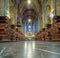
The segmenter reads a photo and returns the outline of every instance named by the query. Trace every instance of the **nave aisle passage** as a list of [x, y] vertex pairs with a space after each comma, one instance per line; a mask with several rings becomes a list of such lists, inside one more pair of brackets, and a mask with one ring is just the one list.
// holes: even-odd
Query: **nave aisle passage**
[[4, 43], [0, 43], [0, 58], [60, 58], [60, 42], [48, 42], [34, 41], [22, 41], [20, 42], [14, 42]]

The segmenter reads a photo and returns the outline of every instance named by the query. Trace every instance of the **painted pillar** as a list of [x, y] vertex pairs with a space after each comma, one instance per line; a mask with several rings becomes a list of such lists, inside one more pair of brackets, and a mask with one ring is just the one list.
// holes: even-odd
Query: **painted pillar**
[[38, 15], [38, 33], [40, 30], [40, 20]]
[[34, 33], [35, 35], [35, 21], [33, 27]]
[[41, 15], [39, 13], [38, 18], [38, 33], [40, 31], [42, 27], [41, 26]]
[[46, 14], [46, 24], [51, 24], [50, 13], [51, 9], [50, 11], [50, 5], [47, 5]]
[[[13, 18], [14, 22], [15, 26], [17, 23], [17, 8], [13, 3], [12, 1], [12, 8], [13, 16], [14, 20]], [[16, 2], [17, 2], [17, 1], [16, 0]], [[19, 19], [20, 21], [20, 18]]]
[[4, 12], [4, 16], [6, 16], [7, 5], [6, 0], [3, 0], [3, 6]]
[[0, 16], [3, 16], [3, 10], [4, 12], [3, 7], [3, 0], [0, 0]]
[[51, 12], [50, 13], [51, 17], [50, 15], [51, 20], [51, 24], [53, 24], [53, 17], [57, 14], [55, 12], [55, 8], [54, 4], [55, 4], [54, 0], [51, 0]]
[[[16, 24], [17, 20], [16, 22], [17, 18], [17, 13], [15, 7], [14, 9], [14, 5], [12, 9], [13, 10], [13, 14], [14, 20], [13, 18], [15, 26], [17, 23]], [[20, 19], [20, 18], [19, 17], [19, 19]]]
[[25, 35], [26, 33], [26, 22], [25, 24]]
[[43, 11], [42, 16], [42, 21], [43, 25], [42, 28], [45, 28], [46, 24], [46, 10], [45, 3], [43, 3], [45, 1], [42, 0], [42, 11]]
[[50, 7], [46, 5], [49, 5], [48, 1], [52, 1], [51, 0], [47, 0], [45, 1], [44, 10], [44, 29], [46, 26], [46, 24], [50, 24], [50, 20], [49, 15], [50, 11]]
[[38, 31], [38, 21], [36, 21], [35, 25], [36, 23], [36, 34]]
[[56, 7], [57, 0], [54, 0], [53, 4], [54, 2], [54, 13], [56, 17], [57, 9], [56, 11], [57, 7], [56, 9], [57, 5]]
[[48, 0], [46, 6], [46, 24], [52, 24], [53, 22], [53, 18], [54, 12], [53, 14], [54, 9], [53, 4], [53, 0]]
[[34, 22], [33, 23], [33, 33], [35, 33]]

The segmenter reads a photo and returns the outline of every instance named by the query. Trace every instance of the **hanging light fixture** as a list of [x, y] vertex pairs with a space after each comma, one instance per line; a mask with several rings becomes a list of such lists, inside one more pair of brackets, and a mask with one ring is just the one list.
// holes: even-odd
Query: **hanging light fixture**
[[31, 0], [28, 0], [28, 4], [32, 3], [31, 2]]
[[28, 19], [29, 24], [31, 21], [31, 19]]

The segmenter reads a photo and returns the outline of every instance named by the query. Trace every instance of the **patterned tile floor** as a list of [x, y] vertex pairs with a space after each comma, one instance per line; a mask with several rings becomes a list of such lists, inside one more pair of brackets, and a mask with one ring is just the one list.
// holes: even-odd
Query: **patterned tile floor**
[[48, 42], [34, 41], [22, 41], [20, 42], [10, 42], [4, 43], [0, 43], [0, 58], [60, 58], [60, 42]]

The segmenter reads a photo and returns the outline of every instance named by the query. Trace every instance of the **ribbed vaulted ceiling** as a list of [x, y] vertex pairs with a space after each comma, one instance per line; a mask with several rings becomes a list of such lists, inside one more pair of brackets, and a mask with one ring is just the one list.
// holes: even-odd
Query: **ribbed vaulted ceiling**
[[[27, 0], [12, 0], [12, 3], [13, 1], [16, 8], [17, 8], [18, 16], [22, 18], [25, 23], [26, 19], [32, 18], [33, 20], [34, 22], [36, 18], [37, 20], [38, 18], [39, 13], [41, 16], [42, 12], [42, 0], [31, 0], [31, 3], [30, 4], [26, 3], [29, 1]], [[44, 1], [45, 1], [46, 0], [44, 0]], [[25, 20], [24, 21], [24, 19], [25, 19]]]

